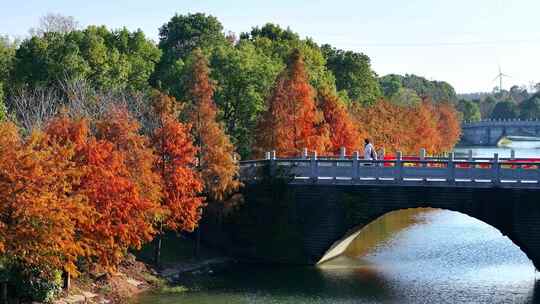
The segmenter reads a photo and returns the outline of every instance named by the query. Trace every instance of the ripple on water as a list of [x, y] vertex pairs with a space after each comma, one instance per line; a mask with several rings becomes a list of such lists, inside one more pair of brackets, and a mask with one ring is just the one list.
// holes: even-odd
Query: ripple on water
[[[178, 303], [189, 304], [281, 303], [310, 304], [335, 303], [339, 304], [358, 303], [362, 304], [381, 303], [540, 303], [540, 284], [535, 286], [535, 272], [532, 264], [516, 245], [491, 226], [459, 213], [441, 210], [402, 213], [418, 218], [399, 220], [407, 225], [389, 225], [388, 221], [370, 232], [384, 234], [368, 251], [357, 244], [363, 255], [357, 258], [342, 256], [320, 267], [273, 267], [246, 265], [238, 265], [233, 269], [211, 276], [187, 277], [182, 283], [194, 291], [178, 295], [144, 295], [136, 303], [145, 304], [149, 303], [166, 304]], [[383, 227], [398, 227], [394, 230], [384, 231]], [[358, 240], [365, 242], [367, 237], [359, 235]]]

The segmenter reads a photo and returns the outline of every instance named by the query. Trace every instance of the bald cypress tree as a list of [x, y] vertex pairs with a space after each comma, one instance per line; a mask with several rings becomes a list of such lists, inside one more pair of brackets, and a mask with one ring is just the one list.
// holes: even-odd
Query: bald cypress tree
[[235, 149], [229, 137], [225, 132], [225, 127], [218, 121], [217, 114], [217, 108], [213, 100], [213, 96], [215, 87], [213, 82], [209, 76], [210, 73], [207, 60], [200, 49], [193, 51], [191, 66], [188, 75], [186, 88], [189, 105], [187, 113], [189, 121], [193, 124], [192, 131], [198, 150], [198, 168], [204, 181], [205, 187], [205, 193], [211, 200], [220, 201], [224, 199], [239, 188], [240, 184], [237, 178], [239, 168], [238, 164], [235, 160]]
[[329, 143], [328, 133], [324, 131], [323, 115], [316, 107], [314, 90], [309, 83], [308, 76], [306, 72], [303, 57], [299, 51], [295, 50], [291, 54], [287, 67], [278, 77], [267, 103], [268, 108], [263, 114], [257, 129], [258, 136], [255, 149], [261, 154], [266, 151], [275, 150], [281, 155], [287, 156], [298, 155], [304, 147], [321, 153], [325, 151]]

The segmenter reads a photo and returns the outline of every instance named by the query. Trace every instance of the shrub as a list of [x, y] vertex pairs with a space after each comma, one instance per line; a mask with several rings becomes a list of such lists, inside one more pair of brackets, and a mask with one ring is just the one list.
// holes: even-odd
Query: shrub
[[31, 268], [13, 272], [14, 284], [16, 287], [16, 294], [20, 297], [42, 302], [51, 302], [57, 294], [61, 292], [63, 283], [61, 271], [55, 270], [51, 271], [37, 268], [37, 267]]

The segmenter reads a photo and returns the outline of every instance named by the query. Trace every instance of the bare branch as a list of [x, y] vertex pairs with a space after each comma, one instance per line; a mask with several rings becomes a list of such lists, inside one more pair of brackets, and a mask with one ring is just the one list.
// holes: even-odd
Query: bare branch
[[41, 128], [47, 120], [53, 117], [57, 113], [63, 102], [61, 98], [53, 88], [37, 88], [35, 89], [21, 88], [10, 97], [9, 104], [11, 108], [11, 111], [22, 128], [28, 132], [35, 128]]
[[43, 37], [46, 33], [50, 33], [54, 32], [63, 34], [79, 29], [79, 24], [74, 17], [70, 16], [66, 16], [59, 14], [49, 13], [39, 19], [39, 27], [29, 29], [30, 35], [34, 36]]

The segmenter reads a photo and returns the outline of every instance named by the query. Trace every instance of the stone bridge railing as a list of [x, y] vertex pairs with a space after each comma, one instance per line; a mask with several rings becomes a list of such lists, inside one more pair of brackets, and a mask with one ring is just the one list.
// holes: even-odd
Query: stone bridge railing
[[298, 158], [277, 158], [275, 152], [267, 154], [267, 158], [263, 160], [244, 161], [240, 162], [240, 176], [246, 182], [255, 181], [262, 178], [262, 168], [267, 168], [270, 174], [278, 175], [284, 175], [291, 178], [291, 182], [296, 183], [373, 185], [403, 185], [418, 186], [471, 187], [540, 188], [540, 159], [499, 158], [498, 154], [494, 154], [493, 158], [472, 158], [472, 150], [466, 158], [456, 158], [453, 152], [448, 157], [442, 158], [426, 157], [423, 150], [420, 156], [404, 157], [399, 152], [393, 157], [386, 157], [382, 160], [366, 160], [359, 158], [357, 151], [351, 156], [342, 155], [338, 157], [321, 157], [304, 155]]
[[475, 122], [465, 121], [463, 122], [462, 127], [472, 127], [493, 126], [535, 126], [540, 125], [540, 120], [532, 120], [512, 119], [487, 119]]

